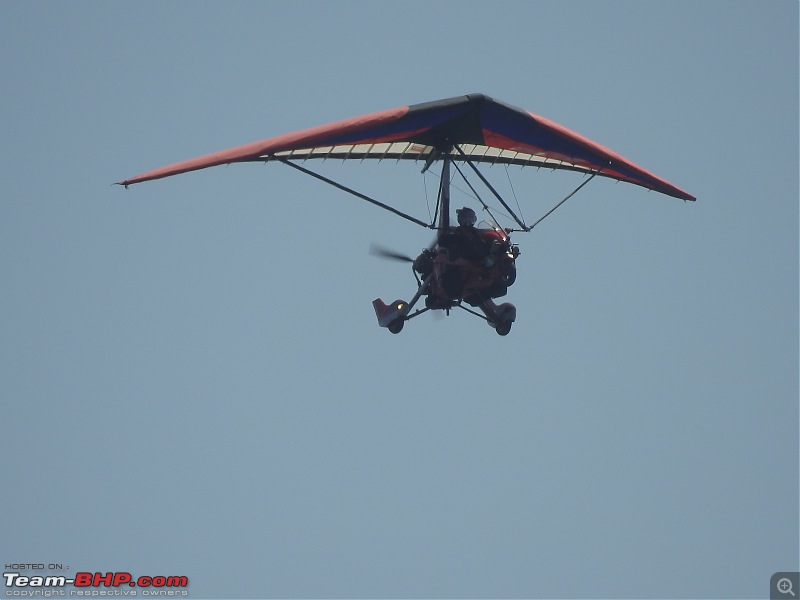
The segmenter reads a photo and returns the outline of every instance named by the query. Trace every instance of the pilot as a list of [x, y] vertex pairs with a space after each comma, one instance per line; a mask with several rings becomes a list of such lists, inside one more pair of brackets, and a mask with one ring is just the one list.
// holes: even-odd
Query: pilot
[[471, 208], [466, 207], [456, 210], [457, 219], [459, 226], [467, 228], [474, 228], [477, 218], [475, 212]]
[[[450, 263], [444, 270], [441, 277], [442, 286], [446, 294], [452, 299], [457, 299], [463, 297], [465, 286], [471, 275], [472, 267], [476, 265], [482, 265], [489, 255], [489, 247], [486, 241], [475, 227], [477, 218], [475, 213], [471, 208], [465, 207], [456, 211], [458, 226], [451, 228], [440, 236], [438, 243], [440, 247], [446, 249]], [[469, 266], [452, 263], [460, 259], [466, 260]]]
[[458, 226], [451, 229], [440, 237], [439, 242], [440, 246], [448, 249], [449, 257], [453, 260], [461, 258], [471, 261], [479, 261], [486, 258], [489, 253], [489, 248], [486, 242], [475, 228], [477, 218], [475, 213], [471, 208], [466, 207], [456, 210]]

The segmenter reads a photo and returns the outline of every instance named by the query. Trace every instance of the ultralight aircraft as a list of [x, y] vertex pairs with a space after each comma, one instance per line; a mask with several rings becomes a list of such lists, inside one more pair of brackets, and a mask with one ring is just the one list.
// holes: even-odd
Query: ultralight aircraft
[[[411, 263], [418, 290], [409, 301], [397, 300], [387, 305], [380, 297], [372, 302], [380, 326], [399, 334], [406, 321], [426, 311], [459, 308], [484, 319], [499, 335], [507, 335], [516, 317], [516, 308], [510, 303], [497, 304], [494, 300], [503, 297], [516, 279], [517, 244], [511, 244], [510, 233], [530, 231], [596, 176], [632, 183], [682, 200], [695, 201], [695, 197], [606, 148], [546, 118], [478, 93], [391, 109], [274, 137], [156, 169], [118, 183], [125, 186], [219, 165], [242, 162], [280, 162], [416, 224], [436, 231], [435, 241], [414, 258], [373, 246], [374, 254]], [[441, 171], [436, 207], [430, 223], [302, 166], [306, 160], [328, 158], [348, 160], [385, 159], [421, 161], [423, 173], [436, 163]], [[498, 164], [540, 167], [581, 172], [586, 177], [577, 187], [534, 223], [526, 225], [478, 168], [478, 164]], [[463, 172], [468, 168], [513, 219], [516, 226], [501, 228], [493, 217], [486, 225], [476, 227], [476, 213], [468, 206], [456, 211], [458, 225], [451, 225], [450, 188], [455, 169], [490, 216], [492, 212]], [[423, 297], [424, 307], [411, 312]]]

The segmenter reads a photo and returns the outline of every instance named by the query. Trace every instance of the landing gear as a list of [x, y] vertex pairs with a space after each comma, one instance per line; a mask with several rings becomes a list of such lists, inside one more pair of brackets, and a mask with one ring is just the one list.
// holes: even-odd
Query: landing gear
[[500, 335], [503, 336], [507, 335], [510, 331], [512, 326], [513, 321], [506, 321], [496, 325], [495, 328], [496, 332]]
[[516, 309], [514, 305], [509, 303], [505, 303], [498, 305], [491, 300], [487, 300], [479, 306], [486, 316], [487, 323], [494, 328], [498, 335], [505, 336], [509, 333], [516, 318]]
[[399, 300], [387, 305], [380, 299], [374, 299], [373, 305], [380, 326], [387, 328], [393, 335], [401, 332], [406, 321], [429, 310], [445, 310], [448, 315], [450, 310], [457, 307], [483, 319], [501, 336], [508, 335], [516, 318], [516, 307], [510, 303], [497, 304], [491, 299], [487, 299], [477, 304], [472, 304], [483, 311], [483, 315], [463, 305], [461, 301], [443, 300], [429, 294], [425, 301], [426, 307], [411, 313], [411, 309], [420, 298], [423, 293], [428, 291], [430, 276], [421, 284], [417, 293], [410, 302]]
[[405, 321], [410, 309], [411, 305], [403, 300], [397, 300], [391, 304], [387, 305], [380, 299], [373, 300], [373, 305], [380, 327], [386, 327], [393, 334], [399, 333], [402, 329]]

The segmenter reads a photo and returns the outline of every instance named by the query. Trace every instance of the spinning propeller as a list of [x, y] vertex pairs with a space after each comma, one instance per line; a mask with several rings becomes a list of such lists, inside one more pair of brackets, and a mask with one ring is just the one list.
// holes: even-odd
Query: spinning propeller
[[370, 248], [370, 254], [383, 258], [393, 260], [404, 262], [413, 263], [414, 259], [408, 256], [388, 249], [374, 243], [371, 243]]

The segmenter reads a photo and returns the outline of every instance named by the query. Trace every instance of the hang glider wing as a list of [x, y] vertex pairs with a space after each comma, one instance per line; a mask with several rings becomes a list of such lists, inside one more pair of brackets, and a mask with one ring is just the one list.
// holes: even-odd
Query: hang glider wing
[[693, 196], [604, 147], [548, 119], [479, 94], [472, 94], [369, 114], [252, 143], [160, 168], [120, 182], [124, 186], [214, 166], [238, 162], [261, 162], [275, 160], [302, 160], [314, 158], [369, 159], [391, 158], [427, 161], [446, 151], [456, 161], [468, 159], [473, 162], [527, 165], [591, 173], [631, 183], [683, 200], [696, 200]]

